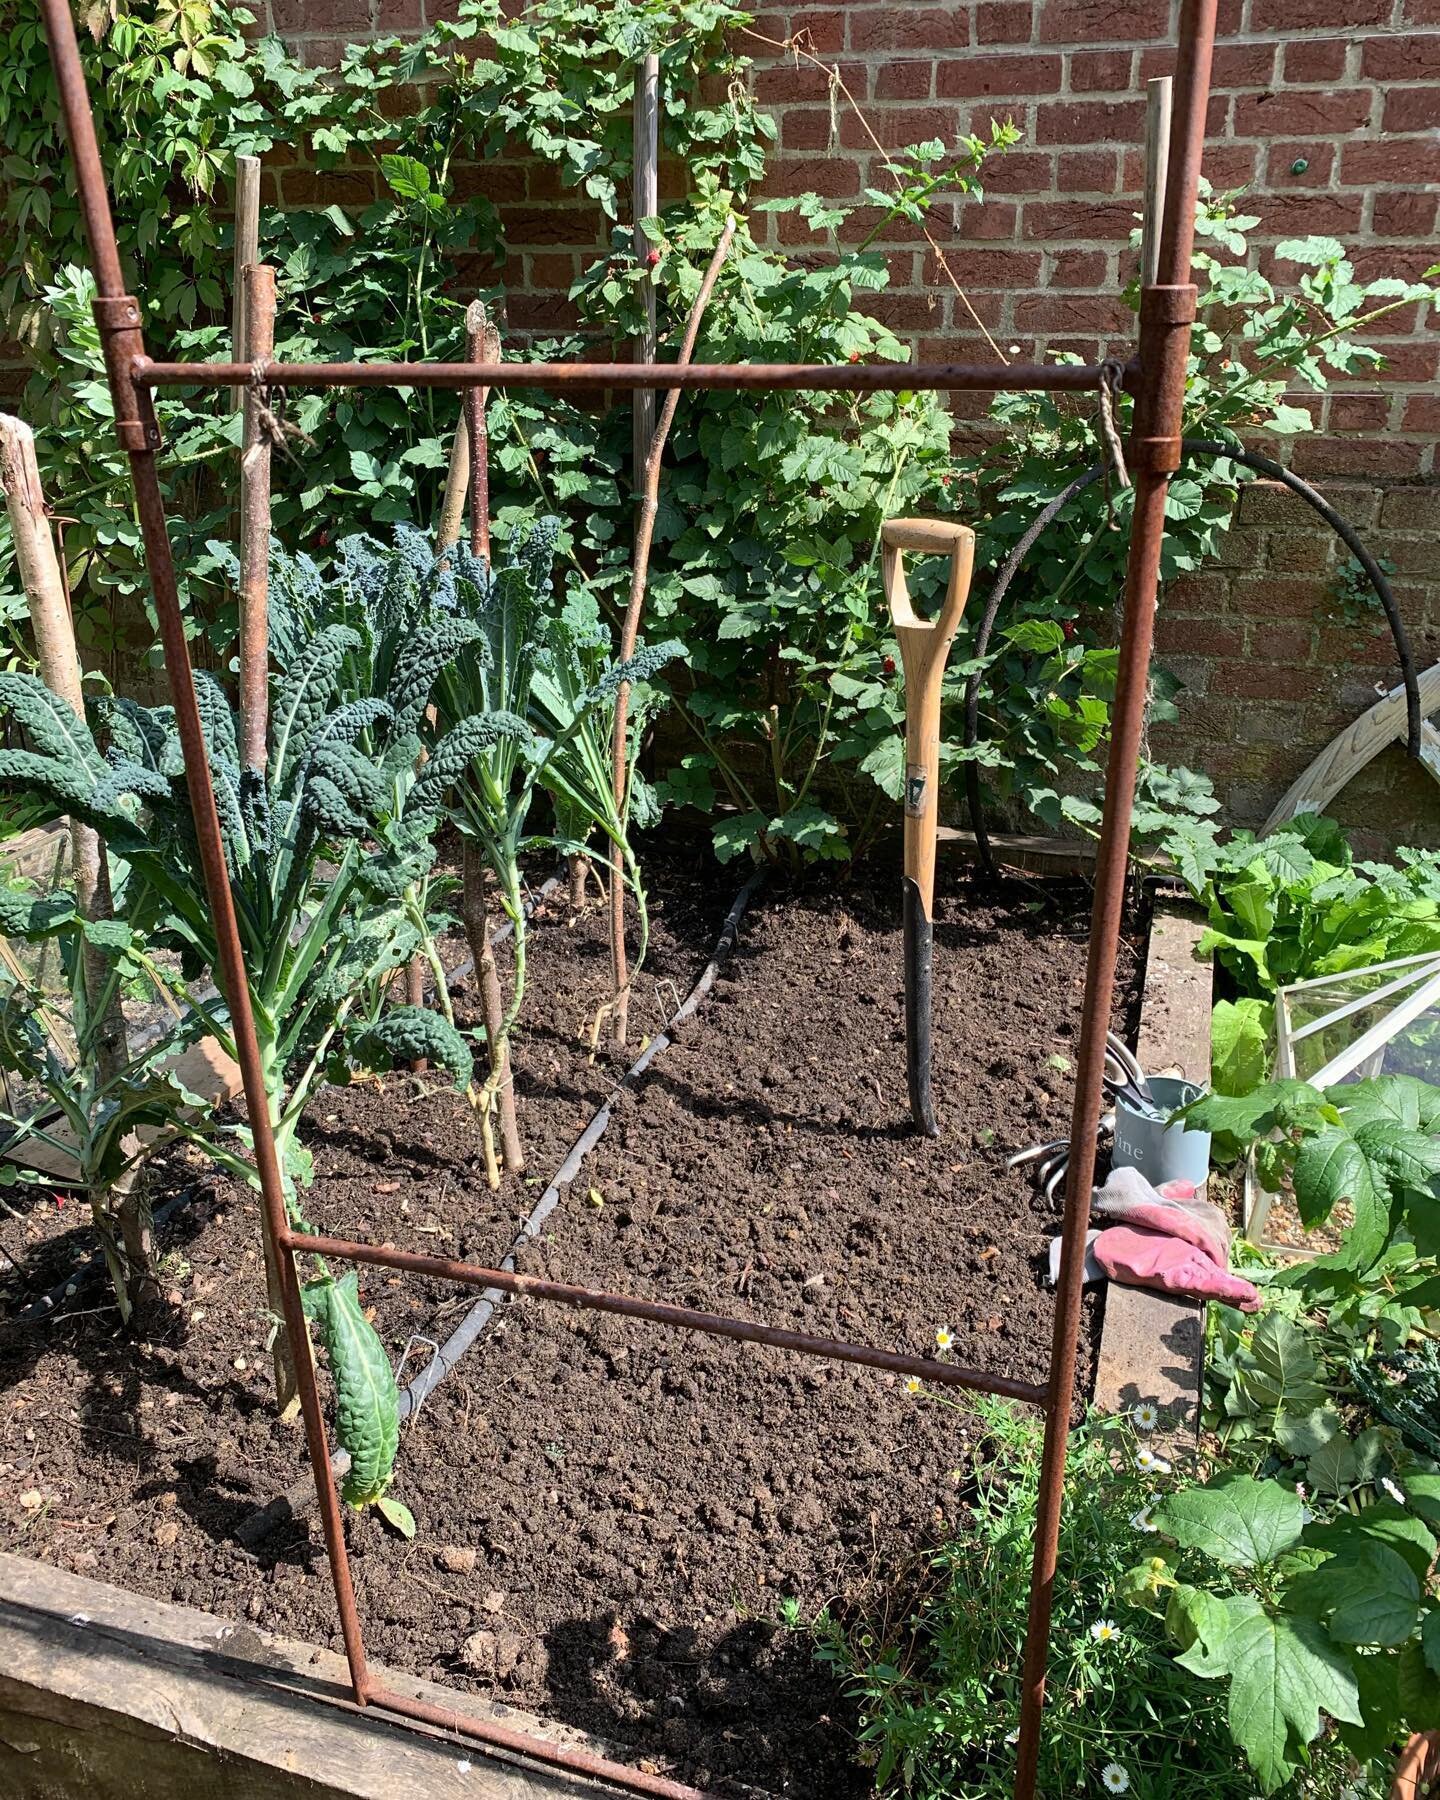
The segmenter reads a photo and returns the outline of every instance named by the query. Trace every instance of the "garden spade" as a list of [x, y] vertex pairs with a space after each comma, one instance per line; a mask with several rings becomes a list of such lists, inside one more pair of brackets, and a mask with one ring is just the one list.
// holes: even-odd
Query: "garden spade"
[[[882, 528], [882, 570], [885, 595], [901, 656], [905, 693], [906, 722], [904, 789], [904, 938], [907, 1064], [910, 1108], [916, 1128], [930, 1136], [940, 1135], [931, 1100], [931, 1036], [932, 918], [938, 808], [938, 776], [941, 691], [948, 654], [969, 595], [975, 534], [965, 525], [936, 520], [906, 519], [889, 521]], [[901, 561], [905, 552], [949, 557], [948, 587], [936, 617], [928, 621], [914, 612]]]

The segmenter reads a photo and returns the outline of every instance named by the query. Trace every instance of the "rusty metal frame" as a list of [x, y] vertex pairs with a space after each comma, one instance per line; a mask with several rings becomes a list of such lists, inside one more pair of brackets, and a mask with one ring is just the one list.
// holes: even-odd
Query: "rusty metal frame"
[[1122, 377], [1136, 403], [1129, 458], [1136, 486], [1104, 808], [1097, 860], [1064, 1212], [1062, 1261], [1048, 1381], [1042, 1385], [671, 1305], [294, 1230], [287, 1215], [176, 581], [156, 463], [160, 440], [151, 394], [168, 386], [387, 387], [804, 391], [1096, 391], [1104, 378], [1101, 367], [945, 364], [774, 365], [554, 364], [193, 364], [151, 361], [144, 352], [139, 305], [127, 293], [69, 0], [40, 0], [96, 276], [96, 311], [120, 443], [128, 455], [206, 885], [218, 929], [220, 985], [228, 1002], [251, 1126], [266, 1229], [280, 1274], [284, 1323], [298, 1375], [306, 1435], [355, 1703], [482, 1742], [515, 1757], [663, 1800], [706, 1800], [697, 1790], [654, 1774], [423, 1702], [384, 1687], [368, 1671], [321, 1404], [306, 1335], [295, 1256], [303, 1252], [399, 1270], [920, 1378], [950, 1387], [993, 1393], [1039, 1406], [1046, 1416], [1014, 1790], [1016, 1800], [1034, 1800], [1082, 1294], [1083, 1253], [1095, 1164], [1105, 1042], [1123, 905], [1137, 761], [1143, 726], [1168, 481], [1178, 464], [1186, 363], [1197, 294], [1191, 282], [1194, 212], [1204, 139], [1218, 0], [1182, 0], [1164, 218], [1155, 283], [1142, 291], [1137, 353]]

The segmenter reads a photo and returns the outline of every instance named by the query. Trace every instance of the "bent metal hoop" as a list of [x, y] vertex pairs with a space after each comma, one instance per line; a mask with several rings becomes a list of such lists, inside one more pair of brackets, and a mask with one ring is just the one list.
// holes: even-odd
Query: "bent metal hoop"
[[1195, 216], [1218, 0], [1182, 0], [1164, 217], [1155, 279], [1142, 289], [1137, 352], [1122, 376], [1136, 406], [1128, 457], [1136, 485], [1103, 820], [1098, 850], [1064, 1216], [1062, 1272], [1045, 1386], [674, 1306], [293, 1230], [286, 1211], [178, 594], [156, 461], [160, 446], [152, 390], [175, 385], [234, 387], [257, 377], [268, 387], [341, 386], [774, 390], [1094, 391], [1104, 378], [1103, 367], [873, 364], [839, 366], [604, 364], [194, 364], [153, 362], [145, 355], [139, 305], [126, 292], [91, 109], [68, 0], [40, 0], [96, 276], [95, 306], [120, 442], [129, 460], [204, 873], [221, 948], [219, 979], [229, 1004], [263, 1196], [265, 1225], [281, 1276], [284, 1325], [290, 1340], [355, 1703], [486, 1743], [513, 1756], [664, 1800], [705, 1800], [684, 1784], [394, 1693], [369, 1675], [314, 1368], [307, 1353], [295, 1254], [302, 1252], [419, 1273], [644, 1321], [876, 1368], [1029, 1402], [1046, 1413], [1014, 1793], [1017, 1800], [1035, 1797], [1052, 1602], [1079, 1326], [1083, 1261], [1136, 773], [1143, 723], [1167, 488], [1179, 460], [1184, 378], [1197, 292], [1190, 281]]

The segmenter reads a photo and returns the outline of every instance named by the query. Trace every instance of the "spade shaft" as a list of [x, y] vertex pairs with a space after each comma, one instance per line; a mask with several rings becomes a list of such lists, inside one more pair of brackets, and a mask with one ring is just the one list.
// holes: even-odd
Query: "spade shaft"
[[[969, 594], [974, 552], [974, 531], [955, 522], [921, 519], [887, 521], [882, 530], [882, 571], [885, 596], [901, 655], [906, 707], [904, 798], [904, 943], [907, 1067], [910, 1108], [916, 1129], [930, 1136], [940, 1135], [931, 1097], [931, 1010], [934, 870], [936, 857], [941, 696], [946, 662]], [[947, 556], [950, 566], [946, 592], [936, 618], [927, 621], [914, 611], [905, 579], [903, 557], [906, 552]]]

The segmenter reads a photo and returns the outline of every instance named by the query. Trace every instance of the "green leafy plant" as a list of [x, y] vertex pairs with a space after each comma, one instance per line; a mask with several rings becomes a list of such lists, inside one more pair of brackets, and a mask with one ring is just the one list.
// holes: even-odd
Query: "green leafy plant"
[[[180, 1138], [205, 1144], [208, 1103], [187, 1089], [174, 1063], [196, 1021], [173, 1022], [133, 1050], [114, 1029], [113, 1012], [119, 994], [135, 985], [177, 1013], [186, 996], [173, 971], [164, 969], [121, 920], [86, 920], [63, 889], [39, 898], [9, 883], [0, 885], [0, 933], [6, 941], [0, 961], [0, 1068], [21, 1085], [0, 1113], [7, 1135], [0, 1182], [70, 1188], [87, 1199], [123, 1324], [155, 1280], [144, 1165], [157, 1152]], [[30, 717], [32, 741], [44, 741], [50, 725], [38, 695], [25, 689], [18, 710]]]
[[[877, 1792], [931, 1800], [999, 1800], [1012, 1792], [1023, 1651], [1039, 1482], [1041, 1426], [1017, 1409], [985, 1399], [976, 1402], [984, 1446], [963, 1476], [968, 1507], [960, 1528], [935, 1551], [926, 1553], [859, 1619], [828, 1611], [818, 1623], [820, 1652], [860, 1707], [860, 1759], [874, 1768]], [[1197, 1800], [1210, 1795], [1246, 1800], [1253, 1790], [1215, 1700], [1174, 1665], [1160, 1620], [1124, 1609], [1127, 1564], [1150, 1543], [1152, 1492], [1169, 1467], [1140, 1441], [1128, 1420], [1093, 1417], [1072, 1436], [1054, 1606], [1050, 1694], [1042, 1735], [1039, 1792], [1115, 1791], [1156, 1800]]]
[[[1403, 1731], [1432, 1728], [1440, 1714], [1440, 1630], [1433, 1575], [1440, 1510], [1440, 1477], [1421, 1471], [1384, 1479], [1386, 1500], [1353, 1511], [1315, 1499], [1314, 1513], [1284, 1484], [1228, 1470], [1162, 1501], [1154, 1525], [1175, 1547], [1133, 1568], [1126, 1584], [1132, 1601], [1163, 1621], [1181, 1667], [1225, 1689], [1229, 1728], [1266, 1794], [1277, 1793], [1325, 1753], [1326, 1734], [1332, 1729], [1346, 1752], [1384, 1778], [1384, 1765]], [[1337, 1502], [1354, 1484], [1339, 1471], [1328, 1489]]]
[[[1222, 1156], [1254, 1147], [1257, 1171], [1267, 1187], [1290, 1184], [1302, 1222], [1309, 1228], [1325, 1222], [1343, 1200], [1352, 1212], [1340, 1249], [1318, 1260], [1319, 1270], [1365, 1273], [1401, 1232], [1426, 1259], [1440, 1254], [1440, 1090], [1409, 1076], [1384, 1076], [1320, 1091], [1295, 1079], [1268, 1083], [1241, 1097], [1206, 1094], [1177, 1115], [1220, 1138]], [[1440, 1298], [1440, 1280], [1429, 1298]]]

